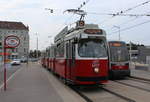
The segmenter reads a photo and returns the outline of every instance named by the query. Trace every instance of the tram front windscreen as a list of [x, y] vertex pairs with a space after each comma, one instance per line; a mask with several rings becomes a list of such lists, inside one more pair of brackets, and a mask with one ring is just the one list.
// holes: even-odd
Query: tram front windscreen
[[110, 44], [109, 42], [110, 56], [110, 60], [113, 62], [129, 61], [129, 54], [126, 44], [123, 42], [111, 42]]
[[80, 57], [85, 57], [96, 58], [107, 57], [107, 55], [106, 46], [104, 41], [99, 39], [83, 39], [79, 41], [79, 43], [78, 52]]

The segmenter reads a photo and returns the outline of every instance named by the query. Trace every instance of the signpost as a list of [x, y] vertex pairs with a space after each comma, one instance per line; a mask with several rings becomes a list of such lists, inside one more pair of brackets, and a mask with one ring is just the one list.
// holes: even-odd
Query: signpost
[[[8, 35], [10, 36], [5, 37], [4, 42], [4, 53], [6, 53], [7, 49], [11, 48], [15, 48], [19, 46], [20, 42], [20, 41], [19, 37], [12, 35]], [[7, 81], [6, 76], [6, 64], [7, 60], [6, 56], [8, 55], [4, 54], [4, 91], [6, 91], [6, 79]]]
[[[1, 55], [2, 51], [2, 42], [0, 42], [0, 66], [1, 68], [2, 60], [2, 53]], [[1, 36], [0, 35], [0, 37], [1, 37]], [[0, 38], [0, 40], [1, 40], [1, 39]]]

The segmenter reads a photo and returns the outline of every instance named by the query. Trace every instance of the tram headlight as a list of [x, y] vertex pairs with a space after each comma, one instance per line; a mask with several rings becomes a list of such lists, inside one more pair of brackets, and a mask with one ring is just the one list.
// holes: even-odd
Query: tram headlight
[[95, 73], [99, 73], [99, 68], [95, 67], [94, 70]]

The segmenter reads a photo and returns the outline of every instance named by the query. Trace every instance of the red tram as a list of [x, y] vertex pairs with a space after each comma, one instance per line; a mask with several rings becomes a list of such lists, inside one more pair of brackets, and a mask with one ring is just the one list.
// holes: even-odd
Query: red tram
[[47, 64], [43, 62], [44, 66], [45, 66], [53, 72], [60, 76], [62, 78], [68, 83], [80, 85], [93, 84], [99, 84], [106, 83], [108, 79], [108, 60], [107, 45], [106, 34], [104, 30], [100, 29], [99, 29], [98, 25], [92, 24], [84, 24], [84, 21], [78, 21], [76, 27], [69, 30], [67, 26], [55, 37], [54, 44], [46, 50], [47, 56], [50, 58], [47, 60], [42, 60], [48, 62]]
[[111, 79], [121, 78], [122, 77], [130, 76], [129, 61], [129, 53], [125, 42], [123, 41], [108, 41], [109, 49], [109, 74]]

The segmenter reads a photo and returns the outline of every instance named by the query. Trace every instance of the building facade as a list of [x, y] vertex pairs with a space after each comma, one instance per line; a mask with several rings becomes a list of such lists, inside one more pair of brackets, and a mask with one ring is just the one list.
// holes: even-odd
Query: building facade
[[18, 37], [19, 37], [20, 41], [20, 45], [17, 48], [13, 49], [7, 49], [7, 52], [11, 54], [7, 57], [10, 59], [22, 58], [26, 58], [28, 57], [29, 49], [29, 27], [24, 25], [22, 22], [14, 22], [4, 21], [0, 21], [0, 41], [2, 44], [3, 47], [4, 45], [4, 38], [10, 35], [14, 35]]
[[147, 58], [150, 57], [150, 47], [148, 46], [140, 46], [142, 47], [138, 47], [138, 53], [139, 51], [138, 55], [138, 59], [140, 62], [147, 63]]

